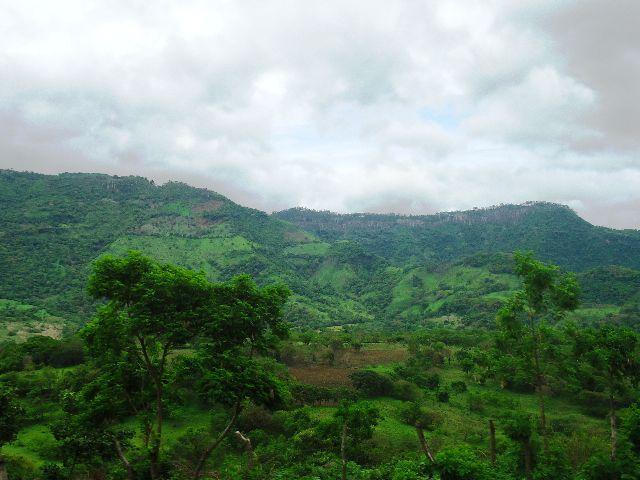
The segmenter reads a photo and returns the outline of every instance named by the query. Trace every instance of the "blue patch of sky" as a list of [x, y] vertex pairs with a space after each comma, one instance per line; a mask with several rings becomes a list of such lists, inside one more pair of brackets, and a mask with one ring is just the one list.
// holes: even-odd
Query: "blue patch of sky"
[[463, 117], [460, 113], [455, 111], [451, 106], [446, 106], [442, 108], [436, 108], [428, 107], [422, 108], [419, 112], [420, 119], [434, 123], [446, 130], [451, 131], [457, 130]]

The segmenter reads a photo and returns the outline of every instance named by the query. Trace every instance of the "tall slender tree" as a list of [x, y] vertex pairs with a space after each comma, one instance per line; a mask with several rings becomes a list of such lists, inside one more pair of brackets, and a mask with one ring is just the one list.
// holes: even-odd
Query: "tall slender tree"
[[[20, 422], [24, 414], [24, 410], [15, 399], [15, 395], [13, 390], [0, 385], [0, 450], [4, 444], [13, 441], [16, 437], [20, 428]], [[8, 480], [8, 475], [4, 458], [0, 453], [0, 480]]]
[[441, 421], [440, 416], [431, 411], [425, 410], [416, 402], [407, 402], [400, 411], [400, 416], [405, 423], [415, 428], [421, 449], [427, 458], [431, 463], [435, 463], [435, 456], [426, 439], [425, 434], [425, 430], [429, 432], [434, 430]]
[[504, 431], [508, 437], [520, 444], [523, 457], [524, 472], [527, 480], [533, 480], [533, 451], [532, 440], [533, 430], [531, 424], [531, 416], [521, 412], [514, 412], [509, 418], [504, 421]]
[[596, 329], [589, 329], [576, 334], [583, 338], [575, 337], [576, 349], [581, 356], [576, 360], [586, 360], [591, 367], [594, 379], [605, 391], [608, 399], [609, 407], [610, 433], [610, 457], [613, 462], [617, 458], [618, 431], [617, 410], [622, 399], [628, 398], [640, 380], [640, 359], [638, 350], [640, 343], [637, 333], [627, 328], [606, 324]]
[[549, 327], [568, 311], [574, 310], [578, 306], [579, 286], [573, 274], [561, 272], [558, 266], [544, 263], [534, 258], [533, 254], [515, 252], [514, 257], [516, 266], [515, 270], [522, 281], [522, 288], [514, 294], [499, 311], [497, 317], [499, 328], [497, 341], [498, 351], [503, 354], [512, 356], [514, 360], [513, 365], [528, 375], [537, 395], [539, 408], [540, 427], [546, 447], [547, 445], [546, 399], [548, 386], [548, 375], [554, 351], [553, 338], [553, 329]]

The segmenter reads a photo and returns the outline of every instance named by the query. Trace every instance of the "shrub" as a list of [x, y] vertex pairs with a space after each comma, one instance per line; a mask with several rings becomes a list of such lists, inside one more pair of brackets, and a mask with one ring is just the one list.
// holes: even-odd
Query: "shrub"
[[411, 381], [421, 388], [430, 389], [437, 389], [440, 383], [440, 377], [436, 372], [426, 373], [420, 368], [415, 368], [411, 366], [403, 365], [398, 366], [394, 367], [393, 376], [396, 378]]
[[626, 478], [632, 479], [637, 478], [637, 472], [635, 462], [631, 461], [627, 458], [619, 459], [615, 462], [610, 459], [609, 455], [605, 454], [600, 454], [592, 457], [583, 465], [579, 479], [588, 480], [618, 480]]
[[393, 468], [393, 472], [391, 476], [391, 480], [419, 480], [424, 479], [424, 469], [423, 464], [415, 461], [407, 460], [399, 460]]
[[636, 454], [640, 454], [640, 403], [636, 403], [621, 412], [622, 430], [624, 434], [630, 443], [633, 450]]
[[463, 381], [456, 381], [451, 383], [450, 388], [452, 392], [457, 394], [461, 394], [467, 391], [467, 386], [465, 382]]
[[556, 433], [560, 433], [565, 435], [569, 435], [575, 431], [575, 419], [568, 417], [564, 417], [562, 418], [555, 418], [550, 421], [551, 430]]
[[292, 436], [296, 433], [312, 427], [313, 423], [310, 413], [310, 409], [308, 407], [304, 407], [289, 411], [283, 410], [275, 412], [272, 417], [274, 429], [285, 434], [287, 436]]
[[467, 397], [468, 407], [471, 412], [480, 413], [484, 411], [484, 400], [481, 394], [476, 392], [469, 392]]
[[312, 405], [325, 402], [337, 403], [342, 400], [354, 400], [358, 394], [353, 389], [342, 387], [326, 387], [304, 384], [294, 384], [291, 388], [291, 392], [295, 405]]
[[417, 402], [408, 402], [401, 406], [398, 413], [400, 418], [406, 425], [417, 426], [427, 431], [433, 431], [442, 421], [441, 415], [437, 412], [430, 410], [423, 409]]
[[272, 415], [265, 407], [257, 405], [251, 404], [249, 406], [245, 407], [238, 417], [236, 425], [237, 425], [237, 429], [245, 433], [249, 432], [255, 429], [260, 429], [267, 430], [272, 426], [273, 422]]
[[394, 383], [393, 390], [393, 397], [400, 400], [409, 401], [415, 401], [420, 397], [421, 393], [418, 387], [414, 383], [404, 380], [399, 380]]
[[52, 463], [47, 463], [42, 467], [41, 480], [64, 480], [68, 478], [63, 468], [59, 465]]
[[449, 402], [449, 398], [450, 396], [448, 391], [446, 390], [439, 390], [437, 394], [437, 400], [440, 402], [445, 403]]
[[441, 480], [492, 480], [496, 478], [492, 472], [490, 466], [476, 457], [474, 453], [467, 447], [456, 447], [442, 450], [436, 456], [436, 464], [435, 469], [440, 475]]
[[559, 443], [552, 443], [548, 449], [542, 451], [538, 456], [536, 463], [536, 470], [534, 474], [535, 480], [571, 480], [574, 478], [572, 474], [572, 469], [567, 456], [567, 450]]
[[440, 384], [440, 378], [439, 374], [435, 373], [430, 373], [426, 375], [424, 387], [430, 389], [434, 390], [438, 388]]
[[22, 456], [14, 455], [16, 456], [3, 454], [6, 465], [9, 479], [33, 479], [38, 478], [38, 473], [36, 465], [30, 460]]
[[393, 382], [386, 376], [371, 370], [361, 370], [349, 375], [355, 388], [359, 390], [364, 395], [369, 397], [390, 396], [393, 392]]

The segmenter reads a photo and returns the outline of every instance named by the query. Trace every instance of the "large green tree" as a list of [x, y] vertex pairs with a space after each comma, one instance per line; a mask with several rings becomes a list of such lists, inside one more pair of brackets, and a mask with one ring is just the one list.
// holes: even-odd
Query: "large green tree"
[[[144, 390], [141, 397], [146, 397], [150, 391], [153, 398], [150, 402], [136, 402], [131, 399], [131, 390], [123, 386], [112, 393], [129, 397], [131, 409], [129, 413], [139, 415], [144, 421], [149, 440], [149, 455], [150, 475], [153, 480], [160, 478], [160, 455], [165, 406], [165, 389], [168, 379], [168, 358], [176, 351], [192, 340], [211, 313], [212, 286], [201, 274], [168, 264], [160, 264], [137, 252], [131, 252], [121, 258], [105, 256], [96, 261], [88, 285], [88, 291], [94, 298], [106, 300], [94, 319], [84, 330], [84, 337], [96, 362], [106, 377], [105, 383], [119, 384], [113, 376], [137, 377], [137, 385], [133, 390]], [[126, 465], [127, 461], [120, 455]]]
[[428, 443], [425, 437], [424, 431], [432, 432], [441, 421], [441, 417], [432, 411], [427, 410], [423, 408], [416, 402], [407, 402], [402, 408], [400, 412], [401, 419], [407, 424], [415, 428], [416, 432], [422, 451], [431, 463], [435, 463], [435, 458], [433, 452]]
[[277, 340], [287, 335], [288, 327], [282, 316], [282, 309], [290, 293], [286, 286], [278, 284], [259, 287], [246, 275], [240, 275], [227, 282], [215, 284], [212, 291], [213, 313], [202, 326], [198, 339], [194, 344], [195, 356], [183, 359], [182, 366], [196, 391], [208, 406], [222, 405], [228, 408], [230, 413], [227, 425], [217, 437], [211, 440], [202, 452], [193, 470], [193, 478], [199, 478], [203, 473], [206, 462], [211, 454], [226, 437], [246, 402], [272, 407], [283, 403], [287, 394], [286, 387], [268, 359], [268, 355], [275, 347]]
[[514, 441], [520, 444], [522, 452], [525, 476], [527, 480], [533, 480], [533, 452], [532, 439], [533, 433], [531, 416], [523, 412], [513, 412], [509, 418], [505, 419], [503, 427], [506, 435]]
[[499, 311], [497, 317], [499, 329], [497, 343], [499, 353], [509, 357], [509, 363], [529, 377], [538, 398], [541, 431], [546, 445], [547, 441], [547, 425], [545, 403], [548, 387], [548, 377], [554, 354], [554, 331], [551, 325], [558, 320], [568, 311], [575, 309], [578, 305], [579, 287], [574, 275], [570, 273], [562, 273], [557, 266], [542, 262], [534, 258], [533, 253], [514, 253], [516, 272], [522, 281], [522, 288], [516, 292], [512, 296]]
[[321, 440], [320, 444], [337, 450], [341, 459], [341, 480], [346, 480], [347, 474], [347, 463], [349, 459], [363, 454], [364, 442], [372, 438], [376, 426], [382, 418], [378, 409], [371, 403], [364, 401], [352, 401], [342, 400], [331, 418], [321, 421], [315, 430], [317, 435]]
[[640, 343], [637, 333], [627, 328], [605, 324], [596, 329], [589, 329], [573, 332], [574, 348], [577, 362], [586, 361], [590, 368], [589, 382], [595, 388], [604, 390], [608, 400], [610, 425], [610, 459], [615, 462], [617, 453], [618, 433], [617, 410], [621, 402], [625, 399], [632, 398], [640, 380], [640, 358], [638, 350]]
[[280, 284], [259, 288], [249, 276], [241, 275], [227, 282], [212, 284], [202, 274], [168, 264], [161, 264], [137, 252], [131, 252], [122, 258], [106, 256], [96, 261], [87, 289], [95, 298], [106, 300], [91, 323], [82, 331], [98, 375], [79, 392], [78, 400], [84, 402], [89, 422], [99, 426], [112, 437], [115, 450], [131, 479], [135, 474], [134, 467], [124, 448], [127, 436], [117, 428], [124, 418], [136, 417], [140, 421], [150, 478], [161, 479], [162, 430], [168, 403], [180, 400], [175, 387], [193, 391], [211, 404], [227, 406], [231, 412], [228, 426], [204, 449], [193, 475], [199, 477], [210, 454], [226, 436], [246, 400], [264, 404], [276, 404], [285, 394], [277, 376], [266, 367], [265, 357], [277, 339], [287, 334], [287, 328], [282, 318], [282, 308], [290, 291]]

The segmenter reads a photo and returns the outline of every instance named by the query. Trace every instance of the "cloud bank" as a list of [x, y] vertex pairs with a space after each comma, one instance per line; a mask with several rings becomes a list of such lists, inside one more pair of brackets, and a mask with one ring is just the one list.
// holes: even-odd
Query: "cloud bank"
[[0, 167], [47, 172], [86, 171], [143, 175], [160, 181], [174, 179], [214, 189], [241, 203], [270, 211], [297, 205], [339, 211], [422, 213], [531, 200], [546, 200], [568, 204], [595, 224], [629, 228], [640, 228], [640, 35], [636, 26], [640, 5], [636, 0], [403, 1], [383, 0], [302, 2], [290, 0], [106, 2], [54, 1], [0, 2], [0, 129]]

